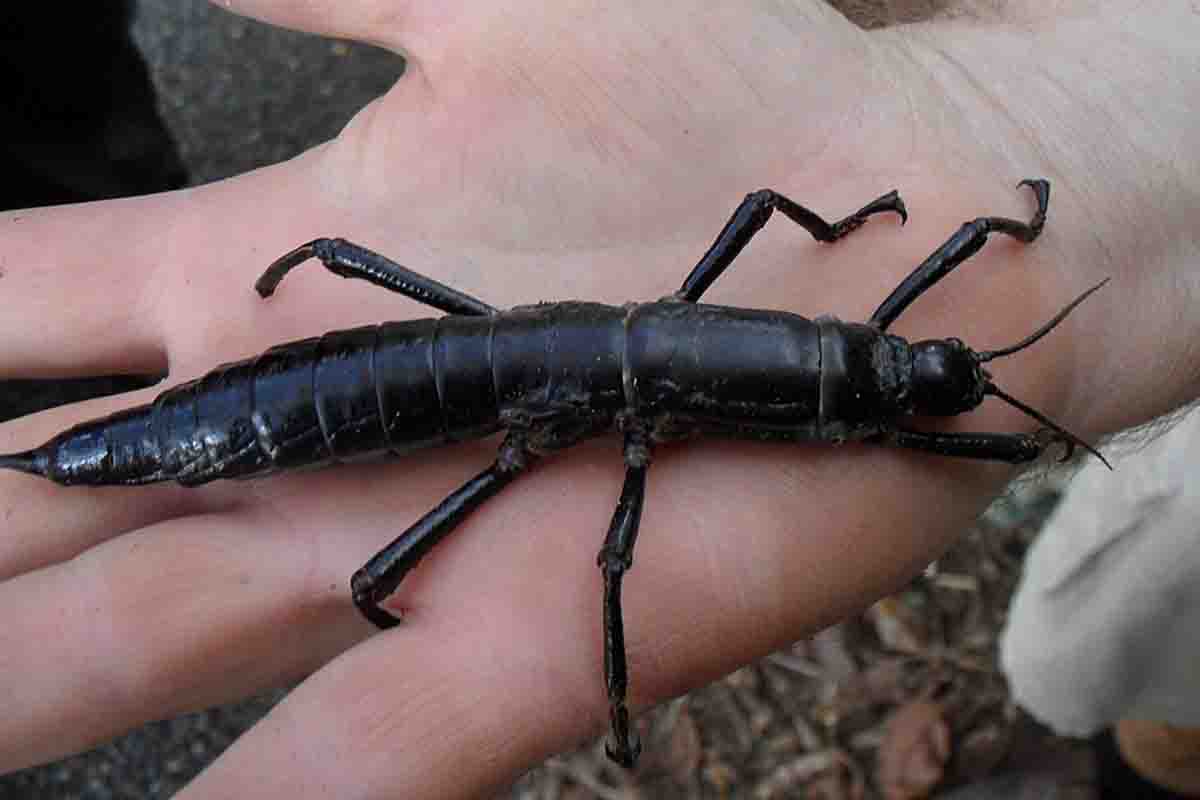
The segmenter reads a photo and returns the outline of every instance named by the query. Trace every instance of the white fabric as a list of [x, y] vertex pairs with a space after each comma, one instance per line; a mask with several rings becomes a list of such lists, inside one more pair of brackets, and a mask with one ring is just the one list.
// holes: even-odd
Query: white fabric
[[1001, 645], [1001, 659], [1017, 703], [1062, 735], [1088, 736], [1122, 718], [1155, 720], [1188, 727], [1200, 727], [1200, 414], [1192, 413], [1142, 450], [1114, 458], [1112, 473], [1094, 459], [1082, 469], [1030, 552]]

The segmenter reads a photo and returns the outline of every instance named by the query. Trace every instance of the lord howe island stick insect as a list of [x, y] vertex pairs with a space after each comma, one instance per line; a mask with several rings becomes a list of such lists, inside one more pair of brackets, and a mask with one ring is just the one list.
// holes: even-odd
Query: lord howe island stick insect
[[[910, 342], [885, 332], [910, 303], [982, 247], [990, 233], [1003, 233], [1028, 244], [1043, 230], [1049, 196], [1047, 180], [1025, 180], [1036, 196], [1037, 209], [1029, 224], [1001, 217], [982, 217], [966, 223], [907, 277], [863, 324], [770, 311], [698, 304], [700, 298], [777, 209], [822, 242], [835, 242], [880, 212], [908, 213], [894, 190], [833, 225], [780, 194], [765, 189], [747, 196], [677, 292], [658, 301], [615, 306], [586, 302], [545, 303], [502, 311], [345, 240], [321, 238], [304, 245], [273, 262], [255, 285], [268, 298], [288, 271], [312, 257], [342, 277], [361, 278], [446, 312], [448, 316], [349, 329], [274, 347], [256, 357], [219, 367], [205, 376], [162, 392], [154, 402], [75, 426], [30, 451], [0, 456], [0, 466], [43, 476], [61, 484], [132, 485], [171, 480], [187, 486], [333, 462], [374, 452], [395, 452], [505, 432], [496, 460], [368, 561], [351, 579], [352, 601], [373, 624], [388, 629], [400, 620], [379, 605], [433, 546], [528, 467], [533, 458], [616, 428], [624, 437], [625, 480], [599, 559], [603, 580], [604, 676], [610, 708], [609, 757], [631, 767], [640, 751], [626, 708], [627, 673], [621, 605], [621, 578], [631, 565], [653, 445], [702, 434], [789, 441], [867, 440], [944, 455], [1016, 463], [1033, 461], [1053, 442], [1100, 453], [1040, 413], [999, 390], [981, 364], [1026, 349], [1056, 326], [1099, 285], [1085, 292], [1024, 341], [1000, 350], [974, 351], [955, 338]], [[1038, 433], [931, 433], [907, 427], [910, 415], [957, 415], [976, 408], [990, 394], [1016, 407], [1043, 425]]]

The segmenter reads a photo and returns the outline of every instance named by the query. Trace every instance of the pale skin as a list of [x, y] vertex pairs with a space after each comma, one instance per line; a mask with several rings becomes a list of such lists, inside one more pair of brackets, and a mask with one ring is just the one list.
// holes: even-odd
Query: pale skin
[[[1114, 279], [1036, 347], [993, 365], [998, 384], [1090, 440], [1188, 403], [1200, 390], [1198, 274], [1200, 16], [1192, 3], [1173, 2], [1139, 18], [1112, 4], [1081, 2], [866, 34], [821, 3], [562, 3], [501, 11], [484, 2], [233, 0], [231, 10], [297, 28], [370, 40], [409, 55], [409, 72], [388, 95], [362, 111], [338, 139], [288, 163], [196, 190], [132, 200], [2, 215], [0, 369], [9, 376], [169, 370], [174, 383], [282, 341], [379, 320], [429, 316], [429, 309], [359, 282], [339, 281], [313, 264], [292, 274], [268, 302], [251, 287], [270, 260], [318, 234], [349, 237], [499, 307], [548, 299], [651, 300], [675, 290], [745, 192], [769, 186], [835, 219], [894, 186], [909, 204], [909, 225], [881, 216], [837, 245], [820, 245], [778, 216], [704, 300], [862, 320], [906, 273], [966, 219], [991, 213], [1028, 219], [1033, 201], [1017, 180], [1045, 176], [1054, 185], [1045, 235], [1029, 247], [998, 238], [908, 310], [892, 330], [910, 338], [957, 336], [981, 350], [1016, 342], [1081, 291], [1107, 277]], [[607, 717], [601, 670], [599, 548], [621, 483], [620, 441], [612, 437], [546, 461], [480, 510], [414, 572], [389, 604], [407, 623], [377, 636], [350, 604], [347, 577], [372, 553], [494, 457], [494, 442], [444, 449], [395, 462], [203, 488], [67, 489], [21, 474], [0, 473], [0, 610], [0, 770], [12, 770], [84, 749], [140, 724], [310, 676], [183, 793], [183, 797], [476, 797], [504, 786], [532, 763], [602, 731]], [[633, 705], [639, 709], [694, 687], [856, 611], [905, 582], [938, 554], [1014, 473], [1009, 469], [867, 446], [786, 446], [707, 442], [660, 448], [651, 469], [642, 533], [624, 594]], [[32, 447], [69, 424], [152, 398], [156, 390], [49, 411], [0, 427], [0, 452]], [[992, 401], [950, 429], [1028, 431], [1037, 424]]]

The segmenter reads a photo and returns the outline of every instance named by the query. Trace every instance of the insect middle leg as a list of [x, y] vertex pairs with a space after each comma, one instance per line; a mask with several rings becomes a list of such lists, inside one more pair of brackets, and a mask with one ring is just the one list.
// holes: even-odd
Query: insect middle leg
[[1040, 235], [1045, 223], [1050, 189], [1049, 182], [1043, 179], [1025, 179], [1017, 186], [1029, 186], [1036, 194], [1037, 208], [1029, 223], [1002, 217], [981, 217], [963, 224], [957, 232], [923, 262], [883, 301], [870, 318], [871, 323], [884, 330], [919, 296], [983, 247], [990, 233], [1000, 232], [1026, 243], [1032, 242]]
[[907, 213], [904, 203], [894, 190], [878, 198], [847, 217], [831, 224], [809, 209], [770, 189], [764, 189], [748, 195], [737, 208], [712, 245], [686, 278], [675, 297], [688, 302], [696, 302], [707, 288], [716, 280], [741, 252], [757, 232], [763, 228], [775, 210], [779, 210], [821, 242], [833, 242], [862, 226], [871, 215], [883, 212], [893, 212], [900, 215], [902, 222], [907, 221]]
[[320, 238], [302, 245], [273, 262], [255, 284], [256, 291], [264, 298], [269, 297], [289, 271], [310, 258], [318, 258], [329, 271], [342, 277], [362, 279], [451, 314], [483, 316], [497, 312], [495, 308], [473, 297], [411, 270], [380, 254], [343, 239]]
[[610, 712], [610, 735], [606, 742], [606, 752], [609, 758], [627, 768], [634, 767], [641, 748], [637, 736], [631, 729], [629, 712], [626, 703], [628, 677], [621, 600], [622, 575], [631, 567], [633, 550], [639, 528], [644, 499], [649, 453], [643, 436], [627, 433], [625, 447], [626, 475], [621, 494], [604, 543], [596, 560], [602, 572], [604, 585], [603, 607], [604, 673]]
[[510, 483], [526, 467], [530, 457], [522, 436], [510, 433], [501, 447], [499, 456], [492, 465], [459, 488], [377, 554], [352, 576], [351, 585], [353, 601], [363, 615], [380, 629], [395, 627], [401, 620], [377, 605], [395, 591], [407, 573], [439, 542], [452, 531], [473, 511]]

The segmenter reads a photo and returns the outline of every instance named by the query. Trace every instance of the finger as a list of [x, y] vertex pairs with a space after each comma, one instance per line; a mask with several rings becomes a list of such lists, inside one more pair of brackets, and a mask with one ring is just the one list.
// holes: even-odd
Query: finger
[[5, 718], [0, 724], [0, 773], [86, 749], [144, 722], [233, 700], [298, 679], [367, 632], [346, 599], [344, 574], [351, 566], [333, 557], [316, 560], [312, 541], [296, 541], [284, 548], [277, 537], [261, 536], [253, 519], [217, 514], [172, 521], [109, 542], [72, 561], [0, 582], [0, 602], [7, 619], [0, 633], [0, 692], [5, 698]]
[[[378, 480], [379, 465], [355, 466], [260, 484], [255, 510], [205, 514], [156, 524], [97, 546], [74, 559], [0, 582], [0, 607], [17, 620], [0, 632], [0, 693], [22, 697], [9, 705], [0, 727], [0, 772], [86, 748], [146, 721], [233, 700], [296, 680], [371, 631], [350, 601], [349, 575], [400, 529], [396, 520], [414, 520], [470, 471], [443, 454], [427, 460], [407, 459], [408, 468], [435, 484], [422, 490], [399, 480], [395, 470]], [[55, 633], [47, 646], [23, 647], [22, 642], [45, 641], [47, 630]], [[233, 488], [253, 492], [245, 483]]]
[[[399, 520], [416, 519], [470, 469], [443, 452], [433, 457], [406, 459], [407, 481], [399, 466], [354, 465], [272, 481], [228, 484], [227, 492], [245, 502], [235, 510], [174, 519], [120, 536], [87, 550], [74, 559], [0, 582], [0, 607], [21, 620], [0, 634], [0, 693], [22, 695], [0, 727], [0, 769], [13, 768], [85, 748], [143, 722], [236, 699], [296, 680], [371, 630], [350, 602], [349, 574], [397, 533]], [[19, 643], [55, 631], [53, 647], [23, 648]], [[130, 506], [141, 490], [113, 488], [112, 499]], [[467, 447], [460, 457], [483, 459]], [[424, 488], [414, 475], [433, 484]], [[54, 735], [66, 727], [71, 736]]]
[[[364, 632], [347, 598], [345, 578], [367, 554], [394, 535], [397, 520], [412, 520], [437, 501], [428, 488], [397, 494], [394, 469], [374, 481], [375, 467], [348, 468], [259, 485], [277, 487], [277, 495], [260, 495], [261, 511], [220, 514], [169, 522], [118, 538], [73, 560], [0, 584], [0, 605], [21, 620], [0, 635], [0, 652], [5, 654], [0, 691], [24, 699], [9, 710], [10, 740], [0, 739], [0, 752], [11, 753], [8, 769], [86, 746], [140, 722], [238, 697], [280, 683], [322, 662]], [[784, 536], [782, 544], [771, 542], [802, 516], [807, 493], [786, 499], [766, 521], [738, 518], [750, 509], [770, 507], [772, 479], [759, 473], [769, 461], [750, 451], [712, 476], [676, 464], [662, 466], [667, 552], [649, 546], [650, 570], [628, 604], [650, 620], [629, 642], [635, 665], [650, 657], [664, 672], [649, 671], [634, 697], [655, 697], [680, 686], [667, 657], [654, 654], [659, 636], [678, 643], [700, 619], [655, 598], [665, 587], [689, 596], [707, 611], [770, 619], [770, 624], [719, 633], [732, 646], [756, 652], [779, 643], [780, 623], [811, 622], [813, 614], [843, 608], [846, 600], [813, 595], [785, 572], [742, 586], [765, 545], [780, 549], [764, 561], [804, 565], [831, 540]], [[546, 648], [536, 637], [549, 634], [556, 650], [584, 640], [599, 597], [578, 590], [595, 582], [593, 534], [585, 518], [603, 519], [612, 494], [596, 481], [595, 448], [558, 473], [532, 477], [521, 494], [503, 496], [429, 559], [429, 570], [406, 583], [399, 600], [431, 618], [446, 614], [446, 629], [470, 633], [473, 618], [493, 616], [486, 627], [524, 630], [513, 642], [522, 658]], [[670, 492], [698, 479], [704, 486], [719, 485], [746, 498], [747, 506], [731, 516], [715, 515], [701, 531], [686, 523], [712, 496], [693, 485], [685, 496], [700, 499], [695, 511]], [[458, 481], [444, 458], [406, 459], [410, 472], [449, 486]], [[747, 529], [766, 531], [731, 550], [713, 533]], [[56, 632], [52, 648], [21, 648], [20, 643], [48, 629]], [[889, 576], [915, 568], [911, 558], [897, 558], [884, 572]], [[573, 508], [557, 503], [566, 485], [573, 488]], [[588, 645], [579, 657], [598, 664], [598, 651]], [[680, 647], [689, 660], [703, 656], [687, 645]], [[928, 551], [928, 538], [916, 539], [915, 548]], [[589, 696], [573, 678], [572, 693]], [[564, 605], [546, 604], [546, 597], [564, 598]], [[529, 529], [530, 509], [539, 523]], [[52, 735], [66, 727], [71, 737]], [[528, 747], [545, 748], [544, 738]]]
[[[533, 481], [520, 504], [501, 494], [486, 511], [497, 521], [460, 531], [407, 598], [415, 606], [405, 624], [354, 649], [311, 677], [195, 782], [184, 797], [241, 796], [252, 786], [270, 796], [376, 796], [443, 797], [488, 796], [544, 756], [601, 731], [608, 711], [601, 677], [600, 580], [594, 558], [620, 479], [617, 468], [601, 492], [585, 488], [578, 468], [564, 465], [573, 476]], [[765, 469], [761, 452], [721, 464], [700, 459], [655, 464], [636, 564], [626, 581], [625, 613], [633, 697], [638, 706], [684, 691], [824, 624], [898, 584], [946, 543], [948, 527], [904, 518], [912, 495], [882, 493], [906, 484], [886, 455], [881, 473], [852, 487], [833, 473], [863, 475], [872, 454], [835, 458], [810, 472], [816, 491], [799, 491], [793, 499], [762, 487], [778, 486], [780, 461]], [[564, 484], [573, 487], [571, 510], [536, 516], [515, 511], [554, 502]], [[918, 491], [940, 513], [960, 520], [970, 504]], [[715, 487], [740, 493], [747, 505], [710, 503]], [[890, 552], [891, 559], [858, 559], [862, 552]], [[749, 513], [766, 501], [769, 514]]]
[[0, 241], [5, 242], [0, 258], [0, 286], [3, 290], [5, 313], [0, 315], [0, 377], [56, 377], [103, 374], [155, 374], [164, 371], [166, 362], [149, 291], [159, 261], [156, 251], [162, 232], [157, 226], [164, 218], [162, 199], [142, 198], [109, 202], [101, 206], [92, 204], [0, 213]]
[[[0, 469], [0, 509], [5, 523], [0, 542], [0, 580], [69, 559], [99, 544], [147, 526], [194, 515], [250, 509], [262, 504], [291, 508], [299, 501], [314, 502], [308, 495], [314, 485], [323, 491], [350, 493], [342, 502], [369, 507], [394, 489], [380, 478], [387, 477], [401, 481], [408, 493], [406, 510], [415, 516], [424, 512], [422, 497], [432, 505], [451, 484], [492, 456], [492, 444], [445, 449], [392, 462], [377, 461], [365, 466], [341, 466], [316, 472], [250, 481], [219, 481], [199, 487], [184, 487], [171, 482], [145, 486], [61, 486], [43, 478]], [[0, 425], [0, 452], [20, 451], [45, 441], [77, 421], [94, 418], [153, 400], [153, 389], [64, 407]], [[372, 552], [369, 544], [357, 552], [365, 559]], [[346, 524], [335, 516], [330, 523], [336, 527]]]
[[[312, 200], [295, 210], [262, 205], [261, 196], [303, 197], [309, 194], [307, 160], [303, 157], [282, 167], [194, 191], [181, 207], [172, 195], [146, 207], [125, 202], [79, 207], [90, 212], [78, 219], [107, 219], [117, 242], [137, 239], [138, 217], [154, 218], [173, 235], [156, 250], [138, 250], [136, 258], [118, 243], [111, 250], [128, 256], [126, 264], [135, 273], [156, 273], [143, 287], [155, 300], [147, 304], [143, 329], [155, 332], [141, 339], [161, 342], [170, 358], [172, 372], [160, 387], [71, 405], [0, 425], [0, 453], [14, 453], [36, 447], [73, 425], [151, 401], [166, 388], [203, 374], [219, 364], [250, 357], [277, 343], [323, 331], [423, 313], [423, 307], [369, 287], [340, 283], [329, 293], [330, 275], [316, 268], [290, 279], [285, 292], [267, 304], [252, 289], [255, 279], [269, 260], [329, 225], [339, 231], [338, 214], [328, 214]], [[232, 508], [253, 498], [244, 485], [217, 484], [189, 490], [172, 485], [103, 488], [63, 487], [35, 477], [0, 469], [0, 508], [5, 510], [5, 535], [0, 538], [0, 578], [69, 558], [102, 541], [146, 525], [187, 514]], [[125, 359], [107, 347], [132, 348], [139, 339], [117, 323], [102, 335], [88, 327], [111, 312], [112, 304], [91, 295], [74, 300], [76, 307], [92, 310], [60, 327], [41, 328], [41, 339], [30, 336], [13, 347], [0, 363], [27, 372], [31, 364], [58, 358], [57, 372], [99, 372], [106, 358]], [[47, 268], [52, 262], [69, 261], [79, 248], [60, 231], [74, 229], [75, 211], [54, 209], [25, 228], [14, 249], [29, 247], [57, 225], [61, 252], [37, 251], [43, 274], [14, 304], [13, 313], [0, 315], [0, 330], [25, 317], [16, 329], [27, 335], [35, 327], [26, 313], [43, 294], [58, 294], [50, 285], [71, 283]], [[260, 246], [261, 227], [271, 232]]]
[[[344, 286], [331, 298], [328, 275], [317, 271], [291, 280], [285, 296], [267, 304], [252, 290], [254, 280], [269, 260], [329, 225], [342, 229], [311, 190], [309, 166], [319, 155], [197, 190], [154, 198], [23, 212], [0, 222], [6, 229], [3, 263], [6, 313], [0, 315], [0, 368], [9, 374], [90, 374], [119, 371], [163, 371], [168, 360], [171, 373], [160, 387], [77, 404], [0, 425], [0, 452], [17, 452], [38, 446], [74, 424], [150, 401], [163, 389], [229, 361], [250, 357], [274, 344], [326, 330], [419, 313], [417, 304], [398, 302], [392, 294]], [[100, 489], [64, 488], [30, 476], [0, 470], [0, 506], [5, 512], [5, 536], [0, 537], [0, 578], [68, 558], [101, 541], [145, 525], [185, 514], [231, 507], [247, 494], [222, 486], [187, 491], [173, 486]], [[262, 204], [262, 197], [307, 198], [301, 206]], [[39, 322], [49, 317], [59, 321], [50, 327]]]
[[[150, 524], [201, 512], [232, 508], [238, 501], [237, 496], [221, 491], [194, 491], [172, 484], [144, 487], [114, 487], [108, 488], [62, 487], [43, 478], [5, 470], [0, 472], [0, 507], [3, 511], [4, 527], [0, 542], [0, 580], [73, 557], [99, 543]], [[0, 452], [9, 453], [36, 447], [77, 422], [98, 417], [154, 399], [157, 388], [65, 406], [0, 425]]]
[[275, 25], [327, 36], [371, 42], [399, 51], [403, 43], [422, 39], [437, 22], [454, 10], [455, 3], [436, 3], [419, 0], [409, 0], [400, 3], [383, 0], [358, 0], [354, 3], [343, 0], [219, 0], [212, 0], [218, 7]]
[[[297, 314], [273, 315], [251, 287], [269, 261], [329, 225], [338, 225], [347, 212], [330, 209], [322, 192], [321, 148], [284, 164], [193, 190], [146, 197], [0, 214], [0, 286], [4, 293], [4, 313], [0, 315], [0, 377], [49, 377], [127, 373], [160, 374], [171, 371], [171, 383], [213, 366], [212, 357], [243, 358], [297, 331], [312, 332]], [[295, 312], [305, 292], [291, 290], [287, 310]], [[320, 307], [322, 301], [314, 295], [307, 308]], [[371, 311], [384, 307], [383, 298], [376, 298]]]
[[[4, 291], [5, 313], [0, 316], [0, 377], [49, 377], [127, 373], [162, 374], [170, 370], [173, 383], [199, 364], [194, 354], [246, 356], [252, 353], [243, 342], [267, 342], [274, 333], [262, 323], [263, 305], [251, 288], [257, 273], [279, 252], [294, 246], [297, 237], [309, 233], [322, 213], [319, 196], [297, 214], [261, 202], [264, 196], [296, 197], [310, 194], [313, 158], [301, 157], [277, 168], [261, 170], [246, 177], [183, 192], [17, 212], [0, 217], [4, 248], [0, 263], [0, 284]], [[265, 232], [278, 229], [285, 233], [277, 246], [267, 237], [265, 253], [255, 257]]]

